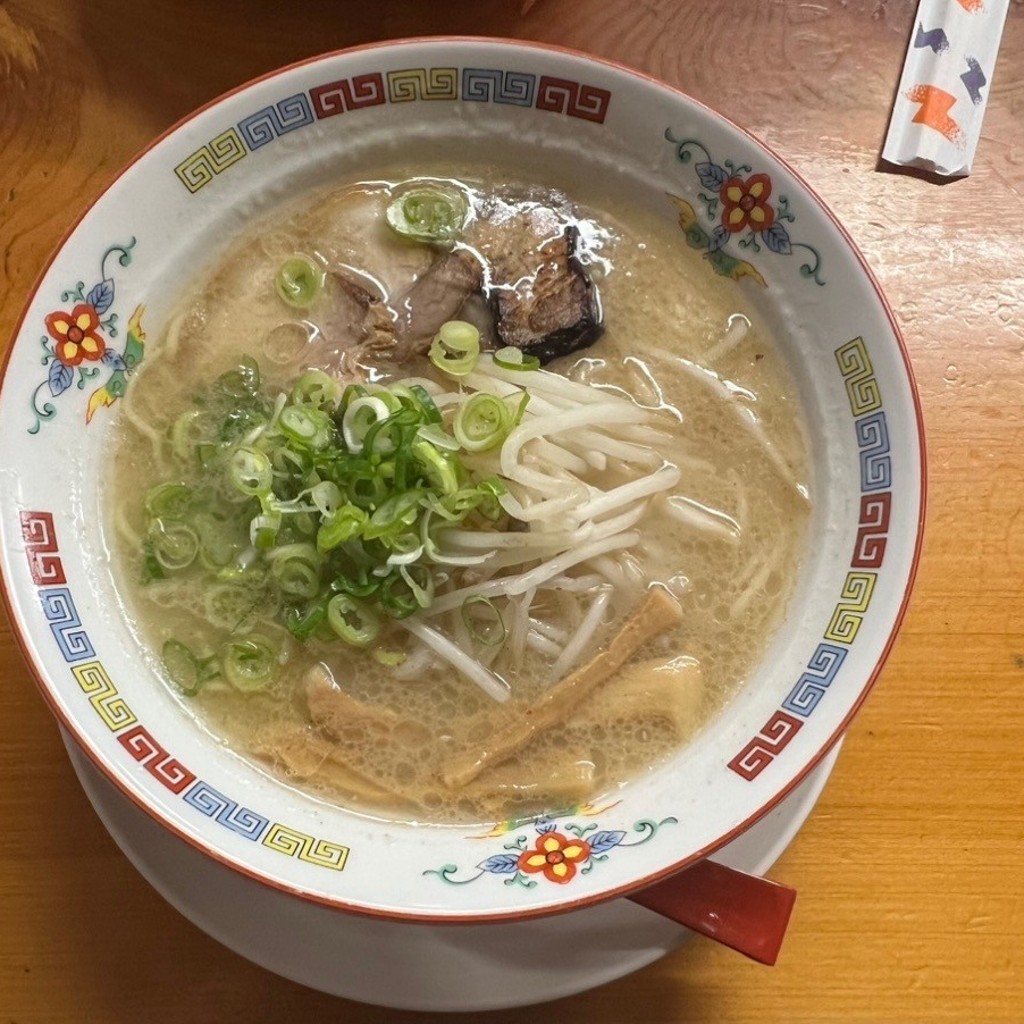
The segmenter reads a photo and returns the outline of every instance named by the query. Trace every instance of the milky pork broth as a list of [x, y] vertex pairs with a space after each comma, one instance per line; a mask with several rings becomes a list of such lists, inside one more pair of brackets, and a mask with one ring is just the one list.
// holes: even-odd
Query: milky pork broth
[[751, 676], [786, 608], [800, 562], [811, 498], [805, 434], [795, 386], [777, 345], [741, 300], [746, 283], [718, 278], [671, 224], [621, 204], [584, 205], [551, 188], [490, 186], [466, 178], [389, 178], [319, 192], [252, 229], [196, 287], [148, 357], [122, 402], [107, 517], [128, 617], [184, 707], [233, 751], [310, 793], [350, 808], [410, 821], [487, 822], [583, 803], [653, 769], [685, 744]]

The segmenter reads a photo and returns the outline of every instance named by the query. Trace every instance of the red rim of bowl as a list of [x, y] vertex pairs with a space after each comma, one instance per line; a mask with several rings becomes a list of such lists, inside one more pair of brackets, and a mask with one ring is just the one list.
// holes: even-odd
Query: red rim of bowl
[[0, 371], [0, 389], [4, 383], [15, 342], [20, 333], [29, 308], [54, 260], [88, 213], [118, 183], [125, 173], [170, 135], [208, 109], [257, 84], [302, 67], [340, 56], [382, 48], [441, 43], [500, 45], [557, 53], [605, 66], [676, 94], [726, 123], [760, 147], [798, 181], [838, 231], [865, 274], [892, 328], [909, 382], [919, 442], [920, 472], [920, 505], [913, 556], [901, 602], [884, 647], [863, 688], [838, 728], [785, 786], [745, 820], [711, 844], [661, 870], [606, 891], [544, 907], [480, 914], [427, 914], [368, 907], [304, 891], [260, 873], [221, 854], [214, 847], [174, 825], [121, 780], [86, 743], [72, 720], [60, 710], [19, 626], [5, 579], [0, 574], [0, 593], [18, 645], [37, 686], [59, 723], [108, 780], [136, 805], [170, 833], [220, 863], [260, 884], [314, 903], [372, 918], [431, 924], [483, 924], [545, 917], [577, 910], [641, 890], [671, 876], [727, 845], [782, 802], [809, 774], [845, 732], [872, 689], [891, 652], [908, 607], [920, 561], [926, 516], [927, 466], [923, 415], [912, 364], [899, 326], [879, 284], [855, 242], [816, 191], [771, 147], [729, 118], [667, 82], [619, 62], [558, 45], [497, 37], [475, 36], [423, 36], [387, 40], [331, 51], [289, 64], [245, 82], [202, 105], [165, 130], [123, 166], [117, 176], [86, 207], [63, 235], [36, 279], [14, 329]]

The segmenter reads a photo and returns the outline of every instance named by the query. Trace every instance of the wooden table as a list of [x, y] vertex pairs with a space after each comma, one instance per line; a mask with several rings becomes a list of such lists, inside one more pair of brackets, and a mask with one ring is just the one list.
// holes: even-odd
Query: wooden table
[[[555, 42], [617, 59], [666, 79], [750, 128], [788, 158], [839, 215], [876, 270], [902, 325], [918, 377], [929, 432], [931, 487], [929, 537], [910, 614], [884, 675], [854, 727], [818, 810], [772, 874], [802, 893], [780, 964], [767, 970], [703, 940], [607, 988], [529, 1011], [531, 1021], [902, 1022], [1024, 1021], [1024, 790], [1017, 764], [1024, 738], [1024, 192], [1024, 5], [1013, 3], [978, 155], [970, 178], [942, 186], [874, 169], [915, 8], [908, 0], [821, 0], [817, 3], [643, 0], [459, 0], [289, 3], [192, 0], [6, 0], [0, 6], [0, 235], [3, 251], [0, 345], [5, 345], [36, 273], [69, 223], [108, 184], [133, 152], [192, 108], [255, 75], [308, 55], [365, 41], [415, 34], [495, 34]], [[60, 1022], [385, 1021], [406, 1016], [331, 999], [268, 974], [219, 946], [172, 910], [132, 869], [96, 819], [70, 769], [55, 726], [0, 618], [0, 1023]]]

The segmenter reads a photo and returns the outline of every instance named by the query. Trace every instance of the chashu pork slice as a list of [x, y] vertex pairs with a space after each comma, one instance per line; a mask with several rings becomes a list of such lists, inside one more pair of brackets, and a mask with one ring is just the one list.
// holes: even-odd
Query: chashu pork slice
[[602, 334], [603, 326], [598, 292], [579, 259], [580, 231], [559, 212], [541, 204], [519, 203], [499, 206], [491, 216], [482, 216], [471, 225], [468, 241], [481, 254], [487, 266], [486, 291], [495, 315], [495, 329], [502, 345], [514, 346], [544, 363], [590, 345]]

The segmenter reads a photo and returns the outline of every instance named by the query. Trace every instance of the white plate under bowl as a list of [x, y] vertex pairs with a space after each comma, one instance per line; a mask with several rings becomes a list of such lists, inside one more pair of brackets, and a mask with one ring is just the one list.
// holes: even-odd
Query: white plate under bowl
[[[112, 837], [134, 866], [172, 906], [214, 939], [260, 966], [302, 984], [333, 995], [396, 1009], [470, 1012], [524, 1006], [568, 996], [623, 977], [670, 952], [692, 936], [692, 932], [622, 897], [567, 914], [503, 924], [423, 925], [357, 916], [296, 898], [254, 882], [214, 861], [167, 831], [125, 797], [97, 769], [62, 728], [70, 760], [91, 803]], [[808, 777], [768, 814], [717, 853], [714, 860], [747, 872], [765, 874], [792, 841], [814, 807], [837, 761], [841, 739]]]

